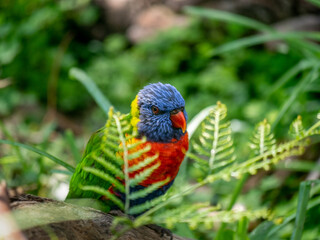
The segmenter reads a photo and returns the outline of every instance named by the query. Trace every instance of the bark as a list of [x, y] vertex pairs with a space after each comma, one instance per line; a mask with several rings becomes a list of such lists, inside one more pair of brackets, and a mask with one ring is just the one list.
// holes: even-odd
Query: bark
[[[119, 226], [114, 230], [110, 230], [114, 216], [123, 216], [123, 212], [115, 211], [109, 214], [87, 207], [82, 207], [46, 198], [39, 197], [31, 195], [20, 195], [15, 197], [10, 197], [10, 206], [16, 222], [19, 227], [13, 229], [21, 229], [22, 233], [18, 230], [21, 238], [15, 236], [7, 239], [14, 240], [24, 240], [24, 236], [28, 239], [46, 240], [53, 239], [91, 240], [102, 239], [110, 239], [123, 229], [123, 226]], [[169, 230], [154, 225], [143, 226], [136, 229], [132, 229], [123, 234], [119, 239], [124, 240], [135, 239], [148, 240], [169, 239], [182, 240], [187, 239], [171, 234]], [[5, 219], [15, 226], [13, 219]]]

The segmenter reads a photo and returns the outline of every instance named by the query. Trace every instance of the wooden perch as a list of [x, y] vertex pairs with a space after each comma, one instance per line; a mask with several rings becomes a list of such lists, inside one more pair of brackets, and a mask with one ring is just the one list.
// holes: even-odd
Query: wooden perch
[[[9, 217], [2, 217], [2, 211], [0, 220], [5, 221], [11, 226], [12, 231], [15, 235], [6, 236], [4, 239], [16, 240], [33, 239], [41, 240], [58, 239], [87, 240], [106, 239], [111, 239], [115, 234], [110, 229], [115, 215], [123, 215], [122, 213], [116, 212], [109, 214], [87, 207], [81, 207], [66, 203], [30, 195], [21, 195], [10, 198], [10, 206], [12, 211]], [[174, 235], [163, 235], [163, 233], [168, 233], [168, 230], [154, 225], [143, 226], [136, 229], [132, 229], [125, 233], [118, 239], [125, 240], [155, 240], [166, 239], [185, 240], [187, 239]], [[5, 187], [1, 185], [0, 192], [0, 199], [4, 198], [8, 200]], [[6, 204], [0, 203], [5, 205], [5, 212], [10, 213], [10, 209], [7, 200]], [[2, 230], [3, 222], [0, 223], [0, 239], [2, 239]], [[115, 231], [120, 231], [122, 227], [117, 227]], [[23, 230], [21, 233], [19, 229]]]

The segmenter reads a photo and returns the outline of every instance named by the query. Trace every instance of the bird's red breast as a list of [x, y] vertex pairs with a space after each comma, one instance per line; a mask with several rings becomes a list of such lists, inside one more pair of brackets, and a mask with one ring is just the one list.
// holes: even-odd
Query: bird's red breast
[[137, 171], [130, 173], [129, 177], [132, 178], [137, 174], [154, 164], [160, 163], [160, 166], [152, 172], [150, 176], [138, 185], [147, 186], [169, 178], [171, 182], [176, 176], [179, 170], [181, 164], [183, 160], [188, 149], [188, 133], [186, 133], [178, 140], [173, 138], [170, 143], [152, 142], [147, 142], [139, 145], [139, 148], [143, 148], [147, 145], [151, 145], [151, 150], [143, 154], [139, 158], [133, 159], [129, 161], [129, 167], [137, 164], [141, 161], [147, 157], [151, 157], [158, 153], [158, 158], [153, 162], [145, 167]]

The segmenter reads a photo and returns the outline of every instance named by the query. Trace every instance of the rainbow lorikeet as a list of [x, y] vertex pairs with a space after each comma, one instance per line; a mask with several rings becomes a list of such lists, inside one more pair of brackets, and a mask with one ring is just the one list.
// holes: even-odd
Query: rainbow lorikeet
[[[186, 130], [187, 114], [185, 108], [185, 102], [183, 98], [176, 88], [169, 84], [156, 83], [145, 86], [139, 93], [131, 104], [131, 110], [128, 116], [133, 129], [138, 130], [138, 136], [136, 140], [146, 136], [147, 142], [144, 144], [149, 144], [152, 149], [135, 160], [135, 165], [146, 157], [158, 154], [157, 162], [160, 163], [159, 167], [149, 176], [132, 189], [130, 186], [130, 192], [140, 190], [158, 182], [166, 180], [164, 185], [145, 196], [134, 200], [130, 200], [130, 206], [134, 206], [148, 201], [165, 194], [173, 183], [181, 164], [188, 149], [188, 134]], [[107, 184], [111, 185], [102, 187], [121, 198], [122, 202], [126, 200], [124, 195], [115, 191], [111, 184], [103, 181], [99, 178], [87, 172], [83, 171], [83, 167], [97, 164], [93, 161], [86, 157], [100, 145], [103, 140], [101, 137], [101, 130], [98, 130], [90, 139], [88, 143], [82, 160], [78, 165], [74, 174], [71, 179], [69, 191], [67, 199], [78, 198], [91, 198], [101, 200], [105, 205], [109, 205], [110, 209], [116, 209], [116, 206], [105, 196], [89, 191], [83, 191], [78, 185], [88, 185], [93, 184], [95, 185]], [[106, 160], [109, 157], [104, 156]]]

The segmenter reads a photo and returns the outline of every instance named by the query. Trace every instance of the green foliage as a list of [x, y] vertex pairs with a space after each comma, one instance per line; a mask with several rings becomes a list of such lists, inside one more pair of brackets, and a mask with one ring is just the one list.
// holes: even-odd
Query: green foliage
[[305, 218], [306, 215], [308, 202], [310, 194], [311, 187], [311, 183], [309, 182], [303, 182], [300, 184], [299, 195], [298, 204], [296, 217], [295, 224], [295, 229], [291, 237], [292, 240], [296, 240], [301, 239], [303, 231]]
[[[46, 157], [53, 161], [69, 170], [70, 172], [74, 172], [74, 167], [71, 166], [65, 162], [59, 159], [48, 153], [41, 150], [28, 145], [23, 144], [6, 140], [0, 140], [0, 143], [4, 144], [8, 144], [17, 147], [24, 148], [41, 155]], [[18, 152], [20, 151], [18, 150], [17, 150]], [[20, 153], [17, 154], [20, 155]]]
[[[320, 126], [319, 119], [312, 127], [305, 131], [306, 135], [301, 135], [290, 141], [284, 143], [276, 144], [271, 132], [271, 126], [265, 120], [257, 125], [251, 145], [253, 150], [253, 157], [241, 162], [234, 160], [234, 154], [224, 154], [224, 150], [229, 153], [229, 148], [233, 147], [234, 144], [226, 145], [225, 137], [231, 135], [231, 130], [228, 124], [224, 123], [227, 110], [225, 105], [219, 102], [213, 109], [204, 121], [199, 139], [202, 144], [201, 148], [195, 147], [195, 154], [188, 154], [195, 162], [202, 164], [207, 160], [207, 167], [206, 176], [196, 184], [185, 189], [173, 195], [168, 196], [166, 200], [145, 213], [134, 221], [133, 226], [139, 226], [150, 222], [155, 223], [164, 223], [169, 227], [175, 222], [187, 222], [192, 230], [203, 224], [208, 228], [212, 228], [214, 223], [221, 222], [235, 222], [245, 217], [249, 220], [260, 218], [271, 218], [270, 213], [264, 209], [256, 210], [249, 210], [240, 211], [239, 214], [230, 209], [224, 211], [216, 207], [212, 207], [199, 203], [199, 205], [185, 205], [177, 207], [173, 209], [164, 210], [158, 214], [157, 211], [178, 198], [195, 192], [199, 188], [211, 183], [218, 181], [229, 181], [233, 178], [241, 178], [248, 173], [252, 175], [257, 173], [261, 169], [269, 170], [272, 165], [289, 157], [303, 154], [306, 144], [306, 138], [319, 134]], [[211, 152], [217, 149], [221, 149], [221, 151], [217, 151], [217, 156], [222, 153], [223, 158], [229, 165], [223, 164], [225, 168], [210, 169]], [[204, 135], [208, 139], [212, 141], [216, 140], [216, 144], [207, 145], [207, 141], [204, 141]], [[218, 231], [220, 235], [226, 236], [224, 231]], [[219, 166], [219, 161], [215, 163]], [[297, 118], [301, 121], [301, 117]], [[208, 135], [208, 130], [211, 131]], [[204, 158], [199, 156], [206, 156]]]
[[109, 109], [111, 105], [111, 104], [108, 99], [105, 98], [105, 97], [97, 87], [93, 81], [93, 80], [88, 77], [84, 72], [79, 69], [75, 68], [72, 68], [69, 73], [70, 78], [80, 81], [86, 88], [88, 91], [94, 98], [97, 103], [107, 116], [108, 114]]
[[[74, 111], [87, 105], [89, 97], [83, 89], [73, 90], [77, 84], [68, 80], [68, 71], [71, 67], [82, 63], [81, 59], [85, 59], [92, 55], [88, 48], [83, 46], [87, 45], [79, 41], [70, 44], [73, 38], [78, 34], [75, 29], [70, 29], [70, 22], [75, 26], [79, 27], [93, 24], [97, 19], [97, 9], [91, 5], [77, 1], [72, 2], [69, 7], [65, 7], [64, 1], [43, 0], [36, 0], [31, 2], [26, 0], [16, 1], [5, 0], [0, 2], [0, 50], [1, 54], [0, 59], [0, 63], [1, 71], [0, 78], [10, 78], [14, 84], [11, 90], [19, 90], [25, 93], [32, 94], [38, 99], [44, 102], [49, 101], [50, 94], [57, 94], [58, 106], [61, 110], [68, 111]], [[2, 94], [0, 94], [0, 99], [2, 99]], [[55, 90], [53, 86], [57, 86]]]
[[189, 153], [189, 157], [196, 161], [197, 165], [201, 170], [207, 174], [212, 174], [213, 172], [222, 168], [233, 162], [235, 160], [233, 142], [231, 134], [230, 121], [224, 122], [227, 114], [227, 109], [225, 105], [218, 102], [218, 104], [211, 110], [209, 114], [203, 122], [201, 126], [201, 134], [198, 139], [199, 139], [199, 143], [194, 142], [193, 145], [194, 150], [209, 159], [205, 159], [201, 158], [194, 154]]
[[273, 148], [275, 144], [275, 140], [273, 135], [271, 132], [271, 127], [265, 118], [265, 120], [264, 121], [259, 123], [256, 127], [256, 129], [251, 141], [250, 147], [255, 151], [255, 155], [260, 155], [267, 151], [272, 149]]

